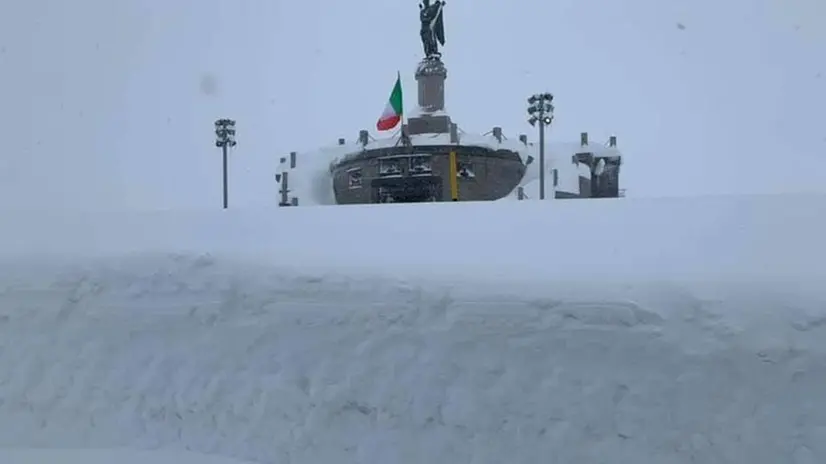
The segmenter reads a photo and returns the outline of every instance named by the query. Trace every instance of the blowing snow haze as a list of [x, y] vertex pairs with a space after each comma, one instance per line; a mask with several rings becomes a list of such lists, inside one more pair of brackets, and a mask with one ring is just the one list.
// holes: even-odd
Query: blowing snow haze
[[[230, 163], [234, 206], [270, 205], [277, 192], [272, 177], [279, 155], [349, 138], [371, 124], [383, 107], [388, 86], [400, 68], [406, 88], [413, 89], [412, 68], [419, 56], [415, 0], [366, 0], [355, 3], [314, 0], [291, 2], [252, 0], [237, 4], [209, 0], [165, 2], [33, 0], [14, 3], [0, 19], [0, 96], [5, 156], [0, 157], [0, 206], [4, 209], [94, 209], [198, 207], [220, 204], [220, 160], [211, 136], [213, 120], [230, 115], [239, 122], [239, 146]], [[681, 2], [588, 0], [580, 1], [452, 1], [447, 12], [450, 78], [447, 107], [466, 129], [483, 132], [494, 119], [510, 134], [529, 130], [523, 116], [525, 96], [537, 89], [550, 89], [557, 97], [557, 120], [548, 138], [574, 140], [579, 132], [587, 129], [597, 142], [618, 133], [627, 161], [623, 176], [634, 196], [691, 195], [718, 193], [823, 191], [826, 144], [826, 81], [820, 77], [826, 52], [823, 6], [815, 1], [746, 0]], [[407, 106], [411, 108], [416, 94], [407, 92]]]
[[[157, 1], [28, 0], [8, 4], [0, 18], [0, 387], [0, 463], [5, 464], [153, 463], [370, 464], [698, 463], [819, 464], [826, 462], [826, 121], [826, 13], [820, 0], [450, 1], [444, 8], [443, 62], [433, 50], [441, 3], [419, 16], [415, 0]], [[222, 210], [222, 146], [231, 146], [235, 126], [238, 146], [229, 151], [230, 208]], [[398, 124], [403, 107], [407, 131], [384, 137], [371, 131], [379, 116]], [[527, 96], [540, 123], [536, 131], [526, 122]]]

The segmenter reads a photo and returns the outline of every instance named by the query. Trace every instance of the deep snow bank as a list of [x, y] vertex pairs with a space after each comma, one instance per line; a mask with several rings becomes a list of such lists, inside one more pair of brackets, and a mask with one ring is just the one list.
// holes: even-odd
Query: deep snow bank
[[28, 266], [27, 272], [4, 266], [0, 283], [0, 447], [168, 447], [276, 463], [569, 462], [689, 462], [816, 463], [826, 456], [826, 294], [797, 287], [704, 284], [604, 284], [594, 289], [589, 283], [501, 288], [303, 274], [191, 255], [147, 256], [77, 263], [76, 267]]
[[826, 274], [826, 218], [825, 197], [782, 196], [645, 200], [531, 202], [282, 209], [262, 212], [121, 214], [51, 217], [3, 216], [0, 222], [0, 447], [170, 447], [276, 463], [571, 462], [687, 463], [692, 462], [813, 463], [826, 461]]
[[196, 454], [197, 453], [153, 451], [115, 450], [39, 449], [0, 449], [0, 462], [7, 464], [245, 464], [241, 461]]
[[593, 279], [616, 278], [769, 278], [826, 280], [826, 195], [779, 195], [683, 198], [453, 203], [406, 205], [342, 206], [243, 211], [128, 213], [34, 216], [11, 214], [0, 217], [0, 256], [41, 254], [116, 255], [126, 252], [160, 251], [219, 252], [265, 259], [274, 264], [320, 270], [339, 269], [349, 273], [359, 271], [431, 276], [508, 278], [512, 280], [558, 278]]

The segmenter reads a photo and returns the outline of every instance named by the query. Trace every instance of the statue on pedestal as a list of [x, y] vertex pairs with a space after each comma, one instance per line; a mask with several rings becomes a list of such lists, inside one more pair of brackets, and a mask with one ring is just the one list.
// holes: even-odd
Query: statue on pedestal
[[441, 0], [437, 0], [433, 3], [429, 0], [422, 0], [420, 6], [420, 15], [421, 27], [420, 34], [424, 50], [425, 60], [439, 60], [441, 56], [438, 49], [439, 45], [444, 46], [445, 42], [443, 18], [443, 9], [445, 2]]

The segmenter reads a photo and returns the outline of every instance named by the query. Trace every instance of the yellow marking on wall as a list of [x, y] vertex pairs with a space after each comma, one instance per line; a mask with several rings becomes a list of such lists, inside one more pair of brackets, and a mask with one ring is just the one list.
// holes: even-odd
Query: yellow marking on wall
[[452, 150], [449, 155], [449, 161], [450, 167], [449, 171], [451, 195], [452, 201], [458, 201], [459, 196], [458, 193], [458, 179], [457, 162], [456, 153]]

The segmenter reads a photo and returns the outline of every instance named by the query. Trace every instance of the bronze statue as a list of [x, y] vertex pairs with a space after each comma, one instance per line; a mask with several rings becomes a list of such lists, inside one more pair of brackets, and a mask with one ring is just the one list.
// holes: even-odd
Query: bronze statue
[[444, 1], [438, 0], [431, 4], [430, 0], [422, 0], [420, 7], [420, 14], [421, 28], [420, 33], [426, 59], [433, 60], [438, 60], [441, 56], [438, 50], [438, 45], [444, 46], [445, 42], [444, 34], [443, 13]]

